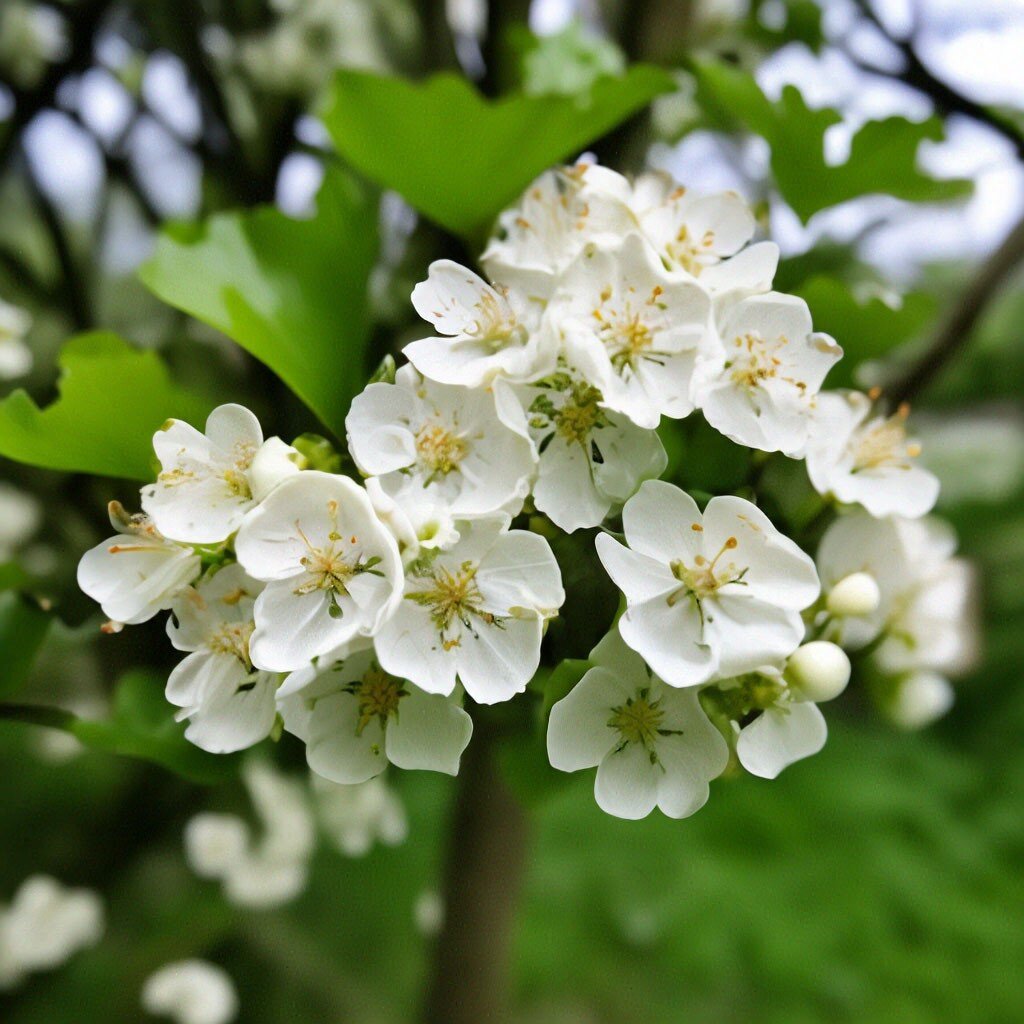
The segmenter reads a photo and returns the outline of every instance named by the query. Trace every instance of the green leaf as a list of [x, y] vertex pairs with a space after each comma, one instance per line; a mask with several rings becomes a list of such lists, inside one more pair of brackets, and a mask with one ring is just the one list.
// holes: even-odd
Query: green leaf
[[921, 335], [932, 321], [936, 312], [936, 302], [931, 295], [921, 292], [904, 295], [900, 307], [894, 308], [877, 296], [861, 301], [842, 283], [829, 277], [817, 276], [801, 285], [796, 293], [805, 299], [810, 307], [815, 328], [833, 335], [844, 350], [844, 357], [830, 373], [827, 382], [828, 387], [846, 387], [855, 385], [854, 371], [863, 362], [884, 357], [901, 345]]
[[168, 418], [174, 417], [201, 423], [212, 404], [174, 384], [156, 352], [135, 350], [121, 338], [106, 331], [77, 336], [66, 343], [59, 358], [58, 398], [42, 410], [22, 389], [14, 392], [0, 403], [0, 455], [13, 460], [52, 469], [147, 480], [152, 477], [152, 436]]
[[36, 602], [14, 591], [0, 592], [0, 697], [9, 697], [19, 690], [28, 676], [53, 620]]
[[136, 669], [127, 673], [120, 681], [114, 699], [112, 717], [108, 720], [87, 720], [58, 708], [20, 704], [0, 704], [0, 719], [22, 721], [68, 732], [89, 748], [114, 754], [154, 762], [196, 783], [211, 784], [226, 780], [238, 771], [239, 755], [213, 755], [199, 749], [184, 738], [184, 725], [174, 721], [174, 710], [163, 697], [164, 683], [156, 673]]
[[335, 170], [328, 173], [318, 197], [316, 216], [308, 220], [293, 220], [272, 207], [217, 215], [200, 225], [173, 225], [159, 238], [154, 256], [139, 270], [142, 281], [162, 300], [220, 330], [273, 370], [337, 436], [343, 437], [348, 401], [365, 383], [364, 355], [369, 329], [367, 284], [377, 251], [377, 210], [369, 196], [349, 177]]
[[411, 205], [450, 231], [467, 237], [487, 229], [499, 211], [513, 201], [534, 178], [549, 166], [569, 158], [645, 106], [651, 99], [674, 88], [674, 81], [666, 71], [638, 64], [621, 77], [601, 77], [581, 96], [507, 96], [493, 101], [483, 98], [467, 80], [451, 74], [437, 75], [420, 84], [347, 68], [337, 73], [323, 119], [339, 152], [356, 168], [376, 183], [399, 192]]
[[944, 136], [942, 121], [936, 117], [917, 123], [898, 116], [866, 123], [853, 137], [848, 160], [834, 167], [825, 162], [825, 132], [843, 119], [835, 109], [810, 109], [796, 86], [786, 86], [777, 102], [768, 99], [748, 72], [722, 63], [697, 63], [693, 69], [698, 84], [697, 101], [710, 121], [720, 128], [742, 128], [762, 136], [771, 147], [771, 168], [778, 189], [804, 223], [816, 212], [864, 195], [880, 193], [911, 201], [941, 201], [969, 195], [972, 183], [962, 179], [934, 179], [917, 167], [917, 151], [922, 140], [941, 141]]

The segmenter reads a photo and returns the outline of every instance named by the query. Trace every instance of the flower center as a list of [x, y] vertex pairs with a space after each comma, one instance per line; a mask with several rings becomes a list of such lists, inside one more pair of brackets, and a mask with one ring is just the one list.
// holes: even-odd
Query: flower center
[[528, 340], [528, 333], [518, 319], [506, 300], [499, 292], [493, 289], [488, 289], [481, 296], [475, 306], [479, 315], [469, 331], [476, 340], [490, 345], [493, 350], [497, 351], [508, 346], [522, 346]]
[[618, 732], [623, 746], [630, 743], [637, 743], [649, 749], [655, 744], [665, 712], [660, 708], [660, 701], [650, 699], [649, 690], [645, 688], [638, 691], [635, 696], [627, 699], [626, 703], [612, 709], [612, 714], [607, 724]]
[[208, 638], [207, 645], [213, 653], [233, 655], [239, 659], [248, 670], [252, 671], [252, 666], [249, 656], [249, 642], [255, 627], [253, 621], [239, 623], [225, 623], [214, 633]]
[[880, 420], [864, 429], [853, 445], [853, 473], [890, 466], [908, 468], [905, 459], [915, 457], [920, 454], [920, 447], [916, 444], [907, 444], [905, 421], [910, 412], [906, 405], [899, 407], [896, 413], [886, 419]]
[[[602, 305], [594, 309], [592, 315], [599, 324], [598, 333], [608, 353], [614, 368], [621, 374], [628, 368], [634, 371], [640, 359], [655, 359], [666, 354], [654, 349], [656, 330], [647, 318], [647, 309], [635, 310], [628, 300], [620, 311], [608, 305], [612, 295], [612, 288], [607, 286], [601, 294]], [[661, 298], [663, 288], [655, 285], [644, 305], [664, 309], [665, 305]]]
[[714, 243], [715, 235], [712, 230], [707, 230], [702, 237], [698, 239], [690, 235], [688, 227], [684, 223], [675, 237], [666, 247], [667, 254], [671, 260], [696, 277], [700, 274], [703, 268], [715, 261], [712, 250]]
[[699, 601], [712, 595], [728, 584], [741, 582], [749, 568], [739, 569], [732, 560], [720, 567], [719, 563], [726, 551], [735, 549], [738, 544], [737, 537], [729, 536], [713, 559], [709, 562], [702, 554], [695, 557], [693, 566], [688, 566], [680, 559], [670, 561], [670, 568], [676, 579], [683, 583], [683, 587], [679, 588], [668, 596], [668, 604], [673, 605], [682, 597], [692, 596]]
[[436, 422], [424, 424], [417, 434], [415, 443], [419, 460], [429, 471], [428, 482], [438, 475], [445, 476], [458, 469], [459, 464], [469, 451], [467, 442], [444, 425]]
[[404, 690], [404, 682], [385, 672], [377, 665], [373, 663], [361, 679], [352, 683], [344, 689], [356, 697], [359, 716], [355, 734], [359, 736], [370, 722], [377, 718], [381, 727], [385, 728], [390, 717], [397, 714], [401, 698], [408, 696], [409, 691]]
[[777, 376], [782, 361], [775, 354], [780, 347], [788, 343], [788, 339], [781, 335], [774, 345], [770, 345], [759, 332], [754, 331], [735, 338], [733, 342], [735, 348], [739, 350], [733, 359], [726, 363], [726, 367], [731, 370], [731, 379], [741, 387], [750, 390], [757, 388], [765, 381]]
[[556, 430], [566, 441], [578, 443], [586, 447], [591, 433], [599, 426], [603, 426], [605, 417], [599, 405], [602, 397], [600, 391], [583, 381], [575, 381], [564, 403], [555, 413]]
[[483, 598], [475, 579], [477, 566], [467, 560], [455, 573], [444, 567], [435, 570], [430, 576], [431, 585], [427, 589], [406, 594], [406, 598], [429, 609], [431, 618], [446, 651], [460, 645], [460, 638], [451, 634], [457, 623], [474, 633], [474, 619], [489, 625], [501, 625], [501, 620], [491, 613], [482, 610]]

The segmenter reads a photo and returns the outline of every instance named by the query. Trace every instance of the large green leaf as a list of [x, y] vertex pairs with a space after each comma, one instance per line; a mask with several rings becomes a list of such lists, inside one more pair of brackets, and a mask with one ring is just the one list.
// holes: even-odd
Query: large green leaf
[[23, 704], [0, 704], [0, 719], [19, 721], [67, 731], [87, 747], [109, 753], [151, 761], [200, 784], [216, 783], [230, 777], [238, 770], [238, 755], [215, 755], [204, 752], [184, 738], [184, 726], [174, 721], [174, 709], [163, 697], [163, 681], [154, 673], [142, 670], [127, 672], [118, 684], [111, 716], [108, 720], [85, 719], [58, 708]]
[[199, 225], [173, 225], [160, 237], [153, 257], [140, 269], [141, 280], [161, 299], [222, 331], [271, 369], [337, 434], [343, 437], [348, 401], [365, 383], [364, 353], [369, 327], [367, 283], [377, 252], [376, 204], [348, 177], [335, 170], [328, 174], [318, 196], [316, 216], [308, 220], [295, 220], [270, 207], [218, 215]]
[[156, 352], [136, 350], [111, 332], [97, 332], [70, 339], [60, 355], [59, 397], [50, 405], [41, 409], [22, 389], [14, 392], [0, 403], [0, 456], [47, 468], [145, 480], [151, 477], [152, 435], [168, 418], [175, 417], [201, 423], [210, 407], [210, 403], [174, 384]]
[[936, 313], [936, 303], [931, 295], [919, 292], [904, 295], [899, 306], [893, 307], [877, 296], [860, 301], [845, 284], [826, 276], [816, 276], [802, 284], [796, 292], [808, 302], [816, 328], [834, 336], [844, 350], [844, 357], [830, 373], [827, 382], [829, 387], [853, 386], [854, 372], [861, 363], [885, 356], [904, 343], [912, 340], [926, 330]]
[[942, 123], [936, 116], [917, 123], [898, 116], [867, 123], [854, 135], [848, 160], [832, 167], [825, 160], [824, 133], [843, 119], [835, 109], [810, 109], [797, 88], [786, 86], [777, 102], [767, 98], [749, 73], [722, 63], [705, 62], [694, 66], [698, 87], [697, 100], [707, 118], [719, 127], [740, 127], [762, 136], [770, 144], [772, 173], [781, 194], [804, 222], [818, 211], [864, 195], [880, 193], [911, 201], [940, 201], [964, 196], [971, 191], [969, 180], [932, 178], [917, 167], [917, 151], [922, 140], [940, 141], [944, 137]]
[[672, 77], [660, 69], [639, 65], [620, 77], [601, 77], [582, 95], [508, 96], [493, 101], [483, 98], [466, 79], [446, 73], [418, 83], [347, 69], [337, 73], [323, 119], [339, 152], [357, 169], [377, 183], [400, 193], [412, 206], [455, 233], [468, 236], [486, 229], [499, 211], [508, 204], [544, 169], [572, 156], [646, 105], [655, 96], [674, 89]]

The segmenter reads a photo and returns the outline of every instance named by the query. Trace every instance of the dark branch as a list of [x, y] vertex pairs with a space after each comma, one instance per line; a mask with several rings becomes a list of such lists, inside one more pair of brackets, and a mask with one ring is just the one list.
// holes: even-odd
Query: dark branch
[[940, 325], [931, 342], [918, 360], [886, 389], [894, 406], [913, 399], [932, 382], [970, 339], [976, 326], [993, 298], [1010, 275], [1024, 260], [1024, 217], [1009, 233], [1003, 242], [982, 265], [964, 294], [952, 307], [947, 317]]

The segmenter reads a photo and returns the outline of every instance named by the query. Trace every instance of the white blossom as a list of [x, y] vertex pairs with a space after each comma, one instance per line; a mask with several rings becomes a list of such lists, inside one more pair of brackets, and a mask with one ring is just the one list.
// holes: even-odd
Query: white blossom
[[539, 471], [533, 490], [534, 506], [566, 532], [599, 525], [613, 506], [621, 505], [645, 479], [659, 477], [668, 462], [665, 450], [656, 432], [639, 427], [624, 415], [603, 408], [601, 393], [582, 376], [562, 370], [538, 383], [521, 389], [521, 397], [527, 412], [530, 432], [539, 453]]
[[276, 674], [254, 669], [248, 648], [254, 627], [253, 606], [262, 585], [248, 577], [239, 564], [226, 566], [185, 591], [174, 601], [168, 632], [174, 648], [191, 653], [172, 671], [165, 690], [168, 701], [181, 709], [177, 720], [190, 720], [184, 736], [202, 749], [215, 753], [227, 753], [250, 747], [269, 735], [275, 719]]
[[25, 338], [32, 325], [32, 317], [27, 311], [0, 300], [0, 380], [11, 380], [26, 375], [32, 368], [34, 360], [33, 353], [26, 343]]
[[238, 1010], [238, 999], [235, 987], [229, 975], [220, 967], [204, 960], [190, 959], [166, 964], [147, 978], [142, 989], [141, 1000], [143, 1008], [147, 1013], [171, 1018], [179, 1024], [228, 1024], [236, 1018]]
[[280, 480], [299, 472], [300, 453], [275, 437], [264, 441], [257, 417], [240, 405], [221, 405], [210, 413], [203, 434], [185, 422], [171, 419], [154, 435], [153, 446], [162, 468], [155, 483], [142, 489], [142, 505], [163, 535], [188, 543], [220, 543], [237, 530], [246, 512], [255, 506]]
[[702, 360], [694, 383], [697, 400], [709, 424], [738, 444], [766, 451], [780, 451], [788, 455], [800, 455], [807, 443], [818, 392], [829, 369], [842, 356], [842, 349], [827, 335], [813, 332], [807, 303], [797, 297], [773, 292], [726, 304], [716, 312], [720, 348]]
[[918, 443], [907, 438], [905, 426], [908, 411], [905, 405], [890, 417], [872, 416], [872, 400], [858, 392], [835, 392], [818, 395], [806, 457], [808, 475], [814, 487], [823, 495], [833, 494], [841, 503], [860, 504], [875, 517], [898, 515], [914, 519], [932, 510], [939, 493], [939, 480], [915, 461], [922, 450]]
[[184, 843], [187, 862], [193, 871], [202, 878], [224, 878], [247, 854], [250, 838], [250, 827], [240, 818], [233, 814], [202, 812], [189, 819], [184, 831]]
[[53, 969], [64, 963], [75, 953], [98, 942], [104, 930], [103, 904], [98, 895], [91, 890], [66, 888], [53, 878], [43, 875], [34, 875], [24, 880], [8, 908], [0, 907], [0, 990], [16, 985], [29, 973]]
[[709, 781], [725, 769], [729, 752], [723, 737], [703, 713], [695, 690], [681, 690], [665, 685], [613, 630], [591, 653], [592, 666], [568, 695], [553, 706], [548, 724], [547, 745], [549, 760], [555, 768], [568, 772], [597, 766], [595, 798], [604, 811], [619, 817], [633, 819], [645, 817], [656, 806], [671, 818], [687, 817], [705, 804], [709, 794]]
[[356, 636], [372, 634], [401, 601], [402, 564], [396, 541], [376, 516], [365, 490], [347, 478], [316, 471], [305, 471], [280, 483], [245, 519], [235, 540], [236, 557], [251, 577], [268, 582], [254, 605], [255, 629], [249, 646], [253, 665], [271, 671], [289, 671], [303, 667], [313, 659], [336, 649]]
[[41, 504], [33, 495], [4, 481], [0, 481], [0, 563], [8, 561], [22, 545], [32, 537], [42, 524], [43, 517]]
[[507, 529], [508, 517], [494, 516], [459, 525], [460, 539], [452, 549], [437, 552], [410, 567], [400, 607], [374, 637], [380, 665], [396, 677], [407, 679], [429, 693], [452, 694], [458, 679], [472, 698], [480, 703], [502, 702], [523, 691], [538, 666], [544, 621], [555, 614], [565, 599], [559, 568], [547, 541], [535, 533]]
[[546, 334], [540, 330], [540, 306], [527, 300], [517, 291], [499, 285], [491, 286], [470, 270], [450, 260], [440, 260], [431, 264], [427, 280], [417, 285], [412, 294], [412, 302], [420, 316], [433, 324], [440, 335], [410, 342], [402, 351], [424, 377], [443, 384], [482, 387], [499, 376], [520, 382], [551, 371], [556, 354]]
[[410, 367], [403, 367], [397, 374], [395, 384], [373, 383], [354, 399], [346, 421], [349, 448], [362, 473], [379, 476], [382, 489], [400, 504], [399, 494], [408, 490], [409, 483], [421, 489], [447, 508], [453, 518], [492, 513], [512, 504], [518, 509], [529, 490], [534, 467], [534, 456], [523, 413], [513, 393], [503, 387], [474, 390], [435, 383], [423, 378]]
[[626, 233], [637, 230], [636, 218], [630, 208], [631, 190], [628, 180], [611, 170], [595, 164], [581, 162], [569, 167], [557, 167], [543, 173], [524, 192], [518, 204], [504, 211], [499, 218], [497, 231], [488, 244], [480, 260], [491, 278], [535, 300], [545, 301], [551, 297], [560, 275], [587, 244], [598, 242], [613, 244]]
[[805, 632], [800, 612], [818, 596], [819, 584], [813, 561], [791, 540], [780, 534], [759, 508], [734, 495], [713, 497], [702, 514], [690, 495], [663, 481], [646, 481], [623, 508], [623, 527], [628, 548], [604, 533], [597, 537], [597, 551], [606, 570], [626, 597], [627, 608], [618, 624], [623, 638], [671, 686], [694, 686], [782, 661], [798, 646]]
[[944, 715], [951, 707], [954, 701], [954, 692], [949, 680], [939, 673], [925, 669], [910, 672], [897, 679], [894, 690], [883, 706], [894, 723], [905, 729], [916, 730], [926, 727]]
[[368, 477], [363, 483], [377, 516], [396, 540], [403, 562], [407, 565], [426, 550], [451, 547], [460, 537], [449, 504], [432, 488], [425, 488], [406, 475], [392, 494], [385, 489], [380, 477]]
[[77, 578], [79, 588], [100, 604], [104, 613], [115, 623], [134, 624], [146, 621], [162, 610], [169, 608], [176, 596], [198, 576], [201, 568], [201, 557], [190, 547], [165, 539], [147, 515], [128, 515], [119, 503], [111, 502], [109, 508], [111, 523], [120, 533], [104, 541], [84, 554], [78, 565]]
[[360, 784], [348, 785], [339, 784], [317, 775], [313, 775], [312, 784], [321, 821], [325, 830], [342, 853], [350, 857], [360, 857], [369, 853], [376, 841], [388, 846], [400, 845], [408, 837], [408, 824], [404, 806], [395, 791], [387, 784], [385, 776], [379, 775]]
[[323, 658], [317, 664], [291, 674], [277, 695], [285, 728], [305, 742], [307, 760], [312, 771], [339, 784], [358, 784], [380, 774], [390, 762], [403, 769], [426, 769], [456, 775], [461, 756], [472, 735], [472, 720], [455, 699], [427, 692], [382, 670], [374, 650], [369, 644], [346, 653], [338, 660]]
[[655, 428], [662, 414], [676, 419], [693, 411], [692, 382], [699, 349], [707, 339], [710, 301], [706, 292], [687, 275], [666, 272], [649, 246], [637, 235], [629, 235], [613, 248], [586, 248], [565, 272], [546, 315], [563, 337], [567, 360], [600, 391], [606, 408], [624, 414], [640, 427]]

